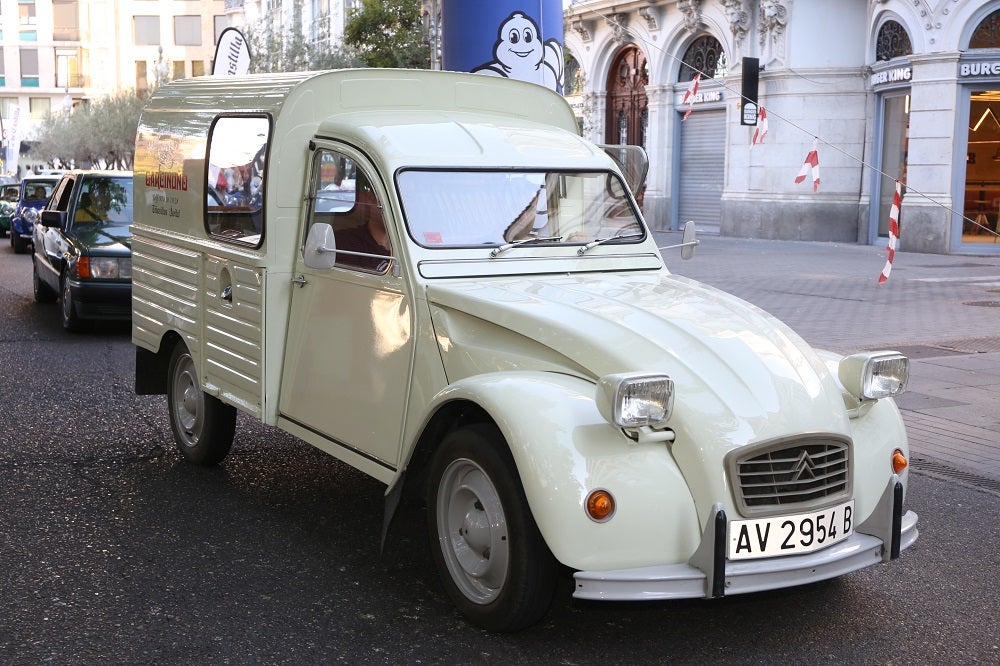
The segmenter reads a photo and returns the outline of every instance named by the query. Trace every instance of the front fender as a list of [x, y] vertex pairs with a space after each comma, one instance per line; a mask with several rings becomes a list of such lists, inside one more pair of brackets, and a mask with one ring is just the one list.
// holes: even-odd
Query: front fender
[[[695, 506], [686, 483], [666, 443], [638, 445], [601, 417], [594, 402], [594, 383], [573, 376], [544, 372], [506, 372], [479, 375], [463, 379], [442, 390], [429, 405], [428, 416], [454, 400], [472, 401], [486, 411], [499, 427], [513, 456], [532, 514], [551, 552], [563, 564], [576, 569], [603, 569], [647, 566], [672, 561], [687, 561], [701, 538]], [[598, 487], [611, 491], [617, 502], [616, 513], [604, 523], [593, 522], [584, 511], [587, 494]]]

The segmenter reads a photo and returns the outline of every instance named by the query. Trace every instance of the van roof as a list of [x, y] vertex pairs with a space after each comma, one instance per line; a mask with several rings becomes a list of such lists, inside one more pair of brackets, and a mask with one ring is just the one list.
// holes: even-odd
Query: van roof
[[380, 112], [394, 109], [452, 111], [518, 118], [561, 127], [576, 132], [576, 121], [571, 109], [562, 97], [553, 91], [536, 84], [472, 74], [425, 70], [368, 68], [324, 71], [249, 75], [240, 77], [216, 76], [194, 77], [171, 82], [156, 89], [146, 105], [146, 111], [179, 111], [197, 109], [202, 112], [259, 111], [275, 114], [288, 113], [300, 117], [311, 116], [315, 121], [335, 114]]

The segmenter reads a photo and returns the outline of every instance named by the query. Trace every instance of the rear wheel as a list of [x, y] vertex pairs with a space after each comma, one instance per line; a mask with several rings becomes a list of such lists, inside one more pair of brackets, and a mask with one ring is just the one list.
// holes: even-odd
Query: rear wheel
[[169, 366], [168, 401], [170, 424], [179, 450], [187, 460], [196, 464], [210, 466], [221, 462], [229, 452], [235, 435], [236, 409], [201, 391], [193, 359], [184, 344], [178, 344], [174, 349]]
[[38, 274], [37, 263], [33, 258], [33, 292], [35, 301], [39, 303], [54, 303], [59, 296], [54, 290], [41, 280]]
[[433, 557], [448, 594], [470, 622], [492, 631], [514, 631], [535, 623], [545, 614], [551, 603], [556, 583], [556, 562], [544, 542], [531, 514], [512, 459], [501, 434], [494, 425], [475, 425], [452, 432], [444, 439], [432, 462], [428, 492], [428, 517]]

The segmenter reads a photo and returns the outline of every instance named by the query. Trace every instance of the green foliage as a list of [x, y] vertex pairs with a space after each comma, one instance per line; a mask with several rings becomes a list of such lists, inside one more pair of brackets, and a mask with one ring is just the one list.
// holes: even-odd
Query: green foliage
[[43, 122], [37, 139], [31, 151], [31, 156], [56, 165], [116, 169], [131, 169], [133, 164], [135, 135], [144, 101], [131, 90], [125, 90], [87, 104], [81, 104], [70, 114], [62, 113], [50, 114]]
[[424, 69], [429, 67], [430, 51], [424, 39], [419, 0], [362, 0], [361, 7], [346, 21], [344, 37], [345, 44], [354, 48], [366, 66]]
[[339, 46], [330, 47], [326, 42], [309, 43], [299, 27], [282, 33], [275, 32], [268, 23], [262, 22], [249, 28], [246, 33], [247, 43], [251, 54], [250, 73], [310, 71], [355, 67], [360, 66], [361, 61], [351, 49]]

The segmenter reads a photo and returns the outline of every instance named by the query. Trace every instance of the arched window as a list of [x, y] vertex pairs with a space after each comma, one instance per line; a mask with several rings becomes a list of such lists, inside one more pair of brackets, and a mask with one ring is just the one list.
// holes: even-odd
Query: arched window
[[905, 29], [900, 23], [890, 20], [883, 24], [879, 31], [876, 43], [876, 61], [887, 61], [899, 56], [912, 55], [912, 45], [908, 34]]
[[678, 82], [682, 83], [692, 80], [697, 72], [701, 72], [703, 77], [720, 78], [727, 74], [728, 66], [725, 53], [720, 42], [710, 35], [703, 35], [695, 40], [688, 48], [684, 55], [678, 78]]
[[565, 55], [564, 84], [563, 94], [567, 96], [573, 95], [582, 94], [584, 84], [583, 73], [578, 61], [567, 51]]
[[988, 15], [977, 27], [973, 33], [970, 40], [969, 48], [1000, 48], [1000, 9]]

